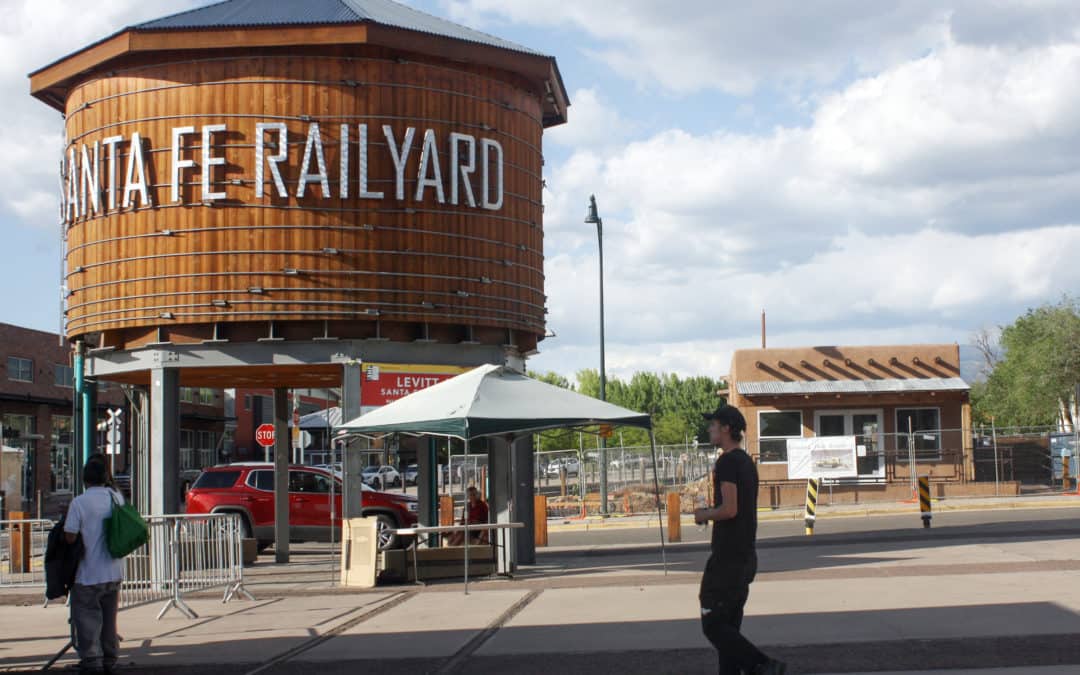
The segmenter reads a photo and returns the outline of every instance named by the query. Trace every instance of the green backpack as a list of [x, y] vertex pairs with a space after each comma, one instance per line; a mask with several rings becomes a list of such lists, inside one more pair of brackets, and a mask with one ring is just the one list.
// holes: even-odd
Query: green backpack
[[107, 547], [110, 554], [115, 560], [125, 557], [149, 541], [149, 526], [134, 506], [126, 503], [120, 504], [113, 495], [111, 515], [105, 520], [104, 525]]

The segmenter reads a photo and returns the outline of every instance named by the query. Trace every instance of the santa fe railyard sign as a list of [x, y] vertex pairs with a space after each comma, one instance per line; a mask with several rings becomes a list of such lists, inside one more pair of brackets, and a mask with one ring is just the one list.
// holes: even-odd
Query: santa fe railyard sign
[[[434, 130], [409, 127], [396, 132], [390, 124], [369, 132], [368, 124], [337, 125], [338, 167], [327, 166], [323, 130], [318, 122], [309, 122], [304, 136], [292, 137], [283, 122], [261, 122], [254, 124], [254, 197], [261, 200], [266, 192], [282, 199], [303, 199], [310, 194], [321, 199], [350, 198], [350, 183], [357, 185], [355, 198], [422, 202], [430, 193], [438, 203], [497, 211], [502, 208], [504, 191], [503, 148], [497, 140], [453, 132], [440, 139]], [[147, 140], [135, 131], [128, 136], [114, 135], [103, 139], [69, 145], [61, 166], [61, 217], [65, 223], [131, 209], [154, 207], [146, 164]], [[185, 179], [198, 172], [202, 188], [193, 192], [200, 197], [191, 201], [206, 205], [228, 198], [228, 185], [244, 183], [234, 180], [214, 180], [214, 167], [224, 167], [226, 160], [214, 143], [231, 131], [225, 123], [199, 127], [191, 126], [172, 127], [169, 157], [169, 196], [171, 204], [183, 203]], [[369, 152], [385, 152], [394, 167], [394, 194], [369, 189]], [[289, 145], [304, 145], [296, 181], [286, 184], [281, 167], [289, 162]], [[406, 169], [411, 151], [420, 148], [415, 188], [406, 190]], [[369, 142], [369, 133], [383, 137], [386, 143]], [[332, 179], [338, 184], [336, 194], [330, 187]], [[201, 140], [197, 151], [190, 142]]]

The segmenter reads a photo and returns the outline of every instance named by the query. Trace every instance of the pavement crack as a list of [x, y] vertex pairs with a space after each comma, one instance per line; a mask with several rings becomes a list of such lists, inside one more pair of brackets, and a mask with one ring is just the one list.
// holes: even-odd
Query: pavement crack
[[290, 660], [322, 644], [359, 624], [394, 608], [402, 604], [417, 595], [418, 591], [403, 591], [389, 597], [386, 601], [354, 618], [344, 622], [328, 630], [322, 634], [312, 638], [293, 648], [269, 660], [257, 667], [245, 673], [245, 675], [255, 675], [263, 673], [280, 664]]
[[536, 599], [542, 593], [544, 589], [532, 590], [501, 614], [482, 631], [475, 636], [445, 662], [440, 669], [436, 671], [437, 675], [450, 675], [460, 672], [469, 658], [497, 633], [502, 627]]

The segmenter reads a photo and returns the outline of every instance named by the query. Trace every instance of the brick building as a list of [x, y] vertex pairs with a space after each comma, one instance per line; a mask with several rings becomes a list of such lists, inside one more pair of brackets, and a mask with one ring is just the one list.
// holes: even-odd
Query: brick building
[[[4, 509], [35, 508], [39, 493], [46, 506], [52, 496], [70, 494], [74, 485], [73, 464], [73, 375], [71, 346], [56, 334], [0, 323], [0, 422], [3, 426], [3, 452], [0, 456], [0, 491], [5, 492]], [[225, 433], [225, 395], [221, 390], [182, 388], [181, 393], [181, 468], [191, 474], [198, 468], [219, 462], [230, 441]], [[120, 385], [99, 381], [96, 414], [98, 433], [94, 447], [103, 452], [107, 441], [104, 429], [108, 410], [121, 410], [124, 422], [120, 454], [114, 459], [117, 472], [126, 471], [130, 465], [132, 409]]]
[[[6, 449], [0, 488], [6, 493], [5, 508], [12, 510], [29, 506], [35, 502], [39, 492], [44, 498], [54, 493], [70, 492], [73, 485], [72, 462], [73, 376], [70, 347], [56, 334], [0, 323], [0, 422], [3, 426], [3, 444]], [[117, 386], [101, 383], [98, 394], [98, 420], [105, 419], [107, 409], [124, 408], [124, 395]]]

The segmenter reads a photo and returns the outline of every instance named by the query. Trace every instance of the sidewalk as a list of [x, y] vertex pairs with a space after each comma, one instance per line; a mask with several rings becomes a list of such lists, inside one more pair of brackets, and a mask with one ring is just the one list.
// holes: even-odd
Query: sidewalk
[[[155, 622], [156, 604], [120, 613], [124, 660], [130, 673], [321, 673], [553, 673], [715, 673], [715, 655], [700, 633], [697, 600], [701, 552], [672, 552], [668, 577], [652, 554], [537, 566], [516, 580], [477, 583], [466, 596], [459, 584], [390, 587], [368, 592], [342, 592], [312, 578], [305, 585], [291, 568], [269, 565], [251, 578], [257, 601], [190, 600], [200, 618], [192, 621], [173, 611]], [[1043, 675], [1080, 671], [1080, 566], [1080, 542], [1070, 538], [979, 543], [938, 541], [761, 550], [762, 569], [747, 608], [746, 633], [770, 652], [796, 665], [792, 673], [838, 673], [1003, 666]], [[67, 627], [65, 607], [0, 606], [0, 669], [37, 668], [65, 644]], [[313, 557], [305, 574], [323, 575]], [[1068, 667], [1064, 670], [1032, 670], [1037, 666]]]

